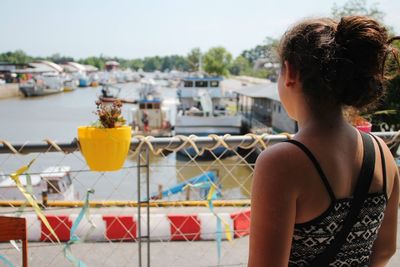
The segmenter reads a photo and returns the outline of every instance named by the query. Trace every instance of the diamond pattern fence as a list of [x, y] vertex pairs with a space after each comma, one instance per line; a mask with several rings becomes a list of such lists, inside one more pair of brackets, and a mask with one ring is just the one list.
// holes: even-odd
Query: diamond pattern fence
[[[55, 143], [49, 140], [42, 143], [11, 144], [1, 140], [0, 151], [0, 216], [18, 216], [26, 218], [29, 244], [29, 254], [28, 259], [30, 266], [241, 266], [247, 266], [251, 184], [255, 159], [260, 152], [277, 142], [287, 139], [290, 135], [249, 135], [241, 136], [177, 136], [170, 138], [160, 138], [136, 136], [132, 138], [131, 151], [122, 169], [114, 172], [90, 172], [76, 142], [68, 143]], [[28, 194], [34, 195], [46, 220], [60, 241], [51, 232], [35, 210], [24, 198], [21, 192], [10, 181], [10, 175], [34, 159], [33, 164], [18, 177]], [[15, 247], [21, 246], [17, 243], [0, 243], [0, 255], [11, 261], [14, 266], [21, 266], [22, 255]], [[396, 154], [399, 141], [399, 132], [376, 133], [384, 138]], [[89, 201], [86, 208], [85, 201], [88, 189], [93, 189], [94, 193], [89, 195]], [[47, 169], [52, 166], [66, 166], [58, 169]], [[78, 216], [82, 210], [86, 211], [83, 216]]]

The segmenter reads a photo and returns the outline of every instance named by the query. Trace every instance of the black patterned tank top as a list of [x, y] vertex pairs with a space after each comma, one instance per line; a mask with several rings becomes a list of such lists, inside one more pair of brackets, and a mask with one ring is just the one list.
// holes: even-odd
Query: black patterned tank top
[[[289, 261], [289, 267], [300, 266], [309, 266], [315, 258], [325, 250], [342, 228], [346, 217], [350, 210], [353, 198], [336, 199], [327, 179], [314, 155], [302, 144], [294, 140], [289, 141], [303, 150], [313, 163], [319, 174], [331, 198], [331, 204], [327, 210], [317, 217], [305, 223], [295, 224]], [[379, 147], [382, 163], [383, 181], [383, 188], [382, 192], [368, 194], [358, 217], [357, 221], [353, 226], [345, 242], [339, 251], [334, 260], [329, 266], [335, 267], [354, 266], [361, 267], [368, 266], [373, 244], [376, 238], [384, 216], [384, 212], [387, 204], [386, 185], [386, 173], [384, 156], [379, 142], [377, 142]]]

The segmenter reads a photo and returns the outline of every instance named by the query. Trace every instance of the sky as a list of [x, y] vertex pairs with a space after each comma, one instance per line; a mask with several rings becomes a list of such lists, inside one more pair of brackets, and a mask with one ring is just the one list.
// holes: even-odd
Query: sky
[[[131, 59], [157, 55], [162, 56], [175, 54], [186, 55], [193, 47], [200, 47], [202, 51], [217, 46], [223, 46], [235, 56], [239, 55], [242, 51], [263, 43], [267, 35], [278, 39], [290, 25], [303, 18], [329, 15], [334, 4], [343, 5], [347, 0], [186, 0], [29, 0], [0, 0], [0, 53], [21, 49], [33, 56], [49, 56], [56, 53], [77, 58], [102, 55], [112, 57], [116, 56]], [[376, 2], [380, 10], [386, 13], [384, 22], [392, 27], [396, 33], [400, 34], [400, 0], [381, 0]], [[369, 5], [375, 2], [368, 0]]]

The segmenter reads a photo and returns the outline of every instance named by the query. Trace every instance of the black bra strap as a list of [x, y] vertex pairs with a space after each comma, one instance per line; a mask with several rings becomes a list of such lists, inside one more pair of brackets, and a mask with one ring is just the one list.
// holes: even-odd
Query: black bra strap
[[384, 153], [381, 145], [379, 141], [374, 135], [370, 134], [375, 140], [377, 142], [380, 153], [381, 159], [382, 168], [383, 184], [383, 191], [386, 197], [387, 197], [387, 183], [386, 170], [386, 166]]
[[315, 157], [309, 149], [303, 144], [296, 140], [291, 139], [289, 140], [282, 141], [285, 142], [292, 143], [298, 147], [306, 154], [313, 164], [321, 178], [332, 201], [334, 201], [337, 199], [336, 198], [332, 190], [328, 180], [325, 175], [319, 163]]
[[374, 173], [375, 163], [375, 149], [371, 137], [364, 133], [360, 132], [363, 142], [364, 152], [362, 166], [358, 178], [353, 200], [349, 212], [344, 221], [342, 229], [336, 234], [334, 239], [321, 254], [317, 256], [309, 267], [318, 267], [327, 266], [334, 261], [335, 258], [340, 249], [346, 241], [348, 235], [359, 218], [358, 217], [363, 206], [365, 200], [367, 196]]

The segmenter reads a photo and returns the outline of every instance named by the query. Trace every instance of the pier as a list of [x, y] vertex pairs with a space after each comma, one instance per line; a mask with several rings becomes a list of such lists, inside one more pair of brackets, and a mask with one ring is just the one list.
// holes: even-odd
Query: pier
[[3, 99], [17, 97], [21, 96], [21, 94], [18, 87], [18, 84], [12, 83], [14, 84], [0, 84], [0, 99]]

